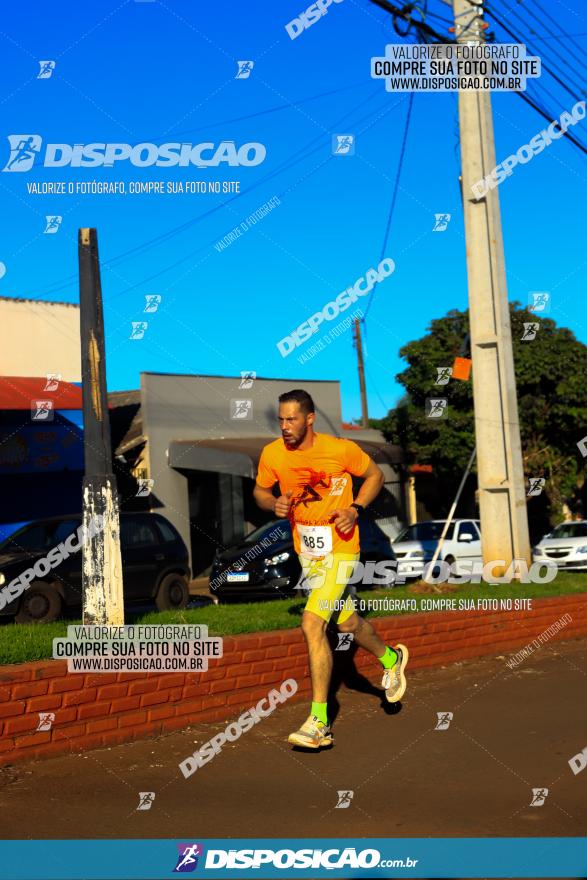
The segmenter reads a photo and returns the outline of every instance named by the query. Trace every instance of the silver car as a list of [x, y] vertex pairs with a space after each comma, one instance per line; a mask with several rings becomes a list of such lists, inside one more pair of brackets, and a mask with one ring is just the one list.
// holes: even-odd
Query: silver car
[[559, 569], [587, 570], [587, 520], [564, 522], [556, 527], [551, 532], [544, 536], [533, 549], [533, 562], [555, 561]]
[[[430, 520], [420, 522], [409, 526], [399, 533], [392, 545], [397, 560], [398, 572], [406, 577], [422, 577], [426, 563], [431, 560], [436, 549], [445, 524], [445, 520]], [[455, 519], [450, 524], [438, 559], [453, 567], [454, 574], [461, 573], [459, 563], [464, 560], [482, 560], [480, 525], [479, 520], [465, 519]]]

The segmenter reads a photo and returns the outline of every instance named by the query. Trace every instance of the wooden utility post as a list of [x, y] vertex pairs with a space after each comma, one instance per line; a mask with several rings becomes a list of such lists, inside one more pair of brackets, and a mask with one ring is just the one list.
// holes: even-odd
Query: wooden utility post
[[364, 365], [360, 325], [362, 319], [355, 319], [354, 322], [353, 338], [357, 352], [359, 379], [361, 399], [361, 410], [362, 416], [361, 421], [362, 427], [369, 428], [369, 422], [367, 398]]
[[[531, 560], [513, 357], [498, 190], [490, 189], [485, 196], [476, 200], [471, 187], [491, 172], [496, 164], [490, 92], [463, 90], [458, 95], [463, 195], [468, 283], [478, 481], [483, 554], [483, 561], [504, 560], [506, 569], [513, 559], [525, 560], [530, 566]], [[484, 43], [483, 7], [475, 0], [453, 0], [457, 43]], [[493, 571], [496, 577], [504, 573], [496, 566]]]
[[100, 273], [96, 229], [79, 229], [78, 246], [80, 297], [80, 321], [81, 337], [85, 472], [83, 483], [83, 522], [85, 534], [82, 551], [83, 624], [124, 625], [124, 616], [118, 499], [115, 478], [112, 472], [111, 441], [106, 386], [105, 349]]

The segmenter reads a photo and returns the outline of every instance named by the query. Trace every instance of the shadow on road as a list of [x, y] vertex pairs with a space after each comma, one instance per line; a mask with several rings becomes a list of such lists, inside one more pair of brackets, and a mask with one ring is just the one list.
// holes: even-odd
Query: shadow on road
[[329, 718], [334, 722], [338, 714], [340, 707], [337, 694], [343, 684], [347, 689], [374, 696], [378, 698], [385, 713], [390, 716], [397, 715], [402, 709], [402, 702], [392, 703], [387, 702], [382, 688], [376, 686], [356, 669], [355, 658], [358, 648], [355, 644], [351, 644], [350, 649], [343, 651], [335, 650], [337, 641], [336, 632], [327, 631], [330, 644], [333, 651], [334, 664], [328, 699]]

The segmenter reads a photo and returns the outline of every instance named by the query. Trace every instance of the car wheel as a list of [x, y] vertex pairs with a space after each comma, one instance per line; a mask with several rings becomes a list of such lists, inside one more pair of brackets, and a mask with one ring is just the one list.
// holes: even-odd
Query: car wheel
[[181, 609], [186, 607], [190, 599], [187, 579], [183, 576], [175, 572], [164, 577], [157, 591], [155, 602], [156, 606], [160, 611]]
[[62, 599], [58, 592], [52, 587], [46, 584], [34, 583], [24, 593], [18, 612], [15, 616], [15, 622], [20, 624], [43, 623], [53, 622], [59, 618], [62, 607]]

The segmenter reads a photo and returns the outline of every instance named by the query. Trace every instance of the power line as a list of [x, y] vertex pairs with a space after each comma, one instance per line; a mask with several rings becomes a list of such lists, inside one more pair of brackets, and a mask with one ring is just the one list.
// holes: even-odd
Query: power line
[[454, 40], [447, 40], [432, 27], [424, 21], [412, 18], [409, 11], [411, 8], [409, 4], [402, 9], [395, 6], [387, 0], [369, 0], [395, 17], [401, 18], [405, 21], [411, 24], [417, 29], [419, 33], [434, 38], [440, 42], [447, 42], [454, 43]]
[[[195, 250], [188, 253], [173, 263], [166, 266], [157, 272], [125, 288], [123, 292], [127, 293], [159, 277], [174, 268], [192, 258], [215, 243], [216, 237], [215, 238]], [[382, 113], [378, 110], [373, 114], [367, 114], [355, 121], [352, 125], [356, 125], [365, 119], [383, 117], [392, 111], [396, 105], [392, 105]], [[323, 149], [322, 143], [290, 163], [290, 166], [299, 163], [317, 151]], [[312, 171], [303, 175], [297, 182], [302, 179], [306, 179], [322, 167], [326, 162], [322, 162]], [[227, 201], [206, 213], [211, 213], [225, 206]], [[351, 113], [346, 115], [334, 125], [339, 125], [346, 117], [352, 114], [357, 108], [356, 106]], [[266, 178], [250, 187], [249, 191], [267, 180]], [[277, 176], [282, 170], [275, 170], [269, 177]], [[284, 195], [290, 187], [278, 194], [278, 197]], [[330, 156], [324, 161], [328, 161], [334, 157]], [[319, 140], [323, 137], [321, 135], [315, 140]], [[193, 222], [197, 222], [200, 218], [196, 218]]]
[[372, 375], [369, 370], [365, 362], [365, 370], [370, 384], [373, 388], [382, 405], [388, 414], [391, 411], [392, 407], [387, 404], [383, 399], [373, 379]]
[[578, 34], [573, 35], [565, 34], [566, 33], [556, 35], [548, 36], [537, 36], [533, 38], [536, 40], [542, 41], [547, 40], [558, 40], [567, 39], [573, 36], [587, 36], [587, 32], [583, 32]]
[[[517, 94], [547, 121], [552, 122], [553, 120], [550, 114], [542, 108], [525, 92], [515, 92]], [[573, 134], [566, 130], [564, 133], [571, 142], [580, 149], [583, 153], [587, 154], [587, 148], [579, 141], [575, 138]]]
[[444, 18], [436, 13], [429, 11], [426, 12], [426, 17], [431, 17], [451, 27], [453, 26], [453, 22], [449, 19]]
[[[450, 43], [454, 44], [455, 40], [447, 40], [433, 28], [425, 23], [419, 22], [413, 19], [402, 10], [386, 0], [369, 0], [373, 3], [393, 15], [400, 17], [414, 25], [416, 30], [425, 32], [427, 36], [434, 37], [439, 43]], [[550, 115], [548, 112], [538, 107], [538, 105], [523, 92], [519, 91], [513, 92], [518, 95], [551, 123], [555, 117]], [[563, 134], [569, 140], [583, 152], [587, 152], [586, 148], [570, 133], [568, 129]], [[519, 42], [518, 38], [512, 34], [513, 38]]]
[[[540, 107], [536, 100], [527, 92], [515, 90], [515, 94], [518, 95], [544, 118], [550, 122], [554, 121], [556, 117], [543, 107]], [[529, 44], [527, 40], [523, 40], [503, 23], [492, 9], [488, 9], [488, 12], [500, 25], [516, 42]], [[576, 136], [567, 129], [563, 133], [568, 139], [584, 153], [587, 153], [587, 149]], [[543, 68], [569, 92], [575, 98], [579, 97], [571, 90], [551, 71], [543, 63]], [[545, 93], [553, 100], [557, 100], [546, 87], [534, 84], [533, 87], [537, 92], [541, 89]]]
[[[299, 150], [278, 164], [274, 170], [265, 175], [258, 181], [247, 188], [246, 192], [239, 193], [227, 199], [220, 204], [161, 234], [139, 244], [101, 263], [103, 269], [113, 269], [130, 256], [137, 255], [143, 250], [150, 249], [165, 242], [215, 213], [224, 207], [252, 191], [308, 157], [322, 147], [320, 145], [304, 153], [325, 136], [321, 134], [311, 140]], [[48, 286], [43, 293], [47, 295], [67, 287], [77, 279], [77, 273], [59, 279]], [[364, 106], [379, 94], [378, 90], [374, 90], [370, 96], [332, 124], [334, 126], [340, 125], [358, 109]], [[360, 122], [371, 114], [367, 114], [357, 121]]]
[[[496, 12], [493, 7], [486, 7], [488, 13], [500, 26], [504, 30], [517, 42], [519, 43], [523, 42], [503, 21]], [[577, 99], [581, 97], [575, 93], [568, 85], [543, 63], [542, 66], [550, 75], [554, 79], [573, 97]], [[525, 41], [527, 45], [529, 41]]]
[[[570, 71], [578, 77], [581, 78], [581, 73], [574, 70], [566, 58], [565, 58], [553, 48], [551, 51], [557, 58], [561, 59], [566, 68], [565, 70], [562, 70], [560, 66], [550, 58], [548, 60], [549, 64], [555, 68], [560, 73], [567, 78]], [[510, 9], [507, 14], [512, 14], [518, 18], [523, 27], [528, 27], [532, 35], [532, 39], [534, 39], [534, 32], [531, 24], [524, 20], [518, 12]], [[530, 48], [533, 53], [537, 50], [531, 48], [528, 41], [529, 40], [516, 38], [518, 42], [522, 42]], [[575, 80], [574, 83], [575, 87], [580, 91], [584, 85]], [[540, 58], [547, 59], [543, 52]], [[491, 16], [491, 9], [489, 9], [489, 13]], [[552, 74], [547, 67], [547, 71]], [[577, 97], [577, 95], [572, 96]]]
[[[394, 185], [391, 203], [386, 225], [379, 263], [384, 258], [390, 232], [391, 224], [397, 198], [402, 168], [406, 150], [406, 146], [412, 110], [414, 96], [415, 92], [411, 92], [410, 94], [400, 154]], [[374, 289], [370, 295], [362, 321], [365, 322], [374, 297]]]
[[[559, 22], [550, 15], [541, 5], [537, 0], [531, 0], [540, 11], [546, 17], [556, 25], [559, 26]], [[563, 34], [564, 38], [569, 40], [574, 45], [585, 55], [587, 54], [583, 48], [574, 40], [573, 35], [567, 34]], [[577, 56], [572, 56], [581, 63], [583, 64], [586, 62], [577, 58]], [[546, 30], [550, 33], [552, 33], [549, 28], [545, 25]], [[570, 50], [568, 54], [572, 54]]]
[[[159, 135], [152, 137], [142, 137], [141, 142], [155, 143], [165, 141], [165, 138], [173, 137], [177, 138], [200, 131], [244, 121], [266, 115], [286, 109], [295, 108], [304, 104], [327, 97], [354, 89], [363, 87], [369, 83], [363, 81], [301, 99], [297, 101], [288, 102], [258, 111], [227, 119], [205, 124], [198, 127], [164, 135]], [[41, 163], [35, 162], [32, 167], [42, 167]]]

